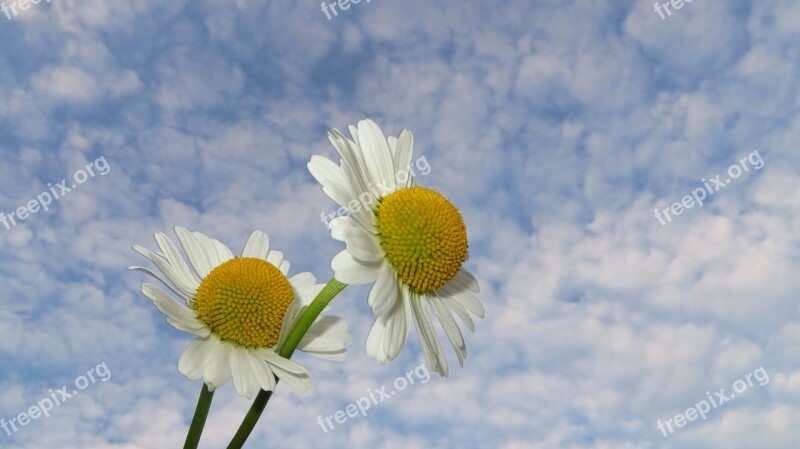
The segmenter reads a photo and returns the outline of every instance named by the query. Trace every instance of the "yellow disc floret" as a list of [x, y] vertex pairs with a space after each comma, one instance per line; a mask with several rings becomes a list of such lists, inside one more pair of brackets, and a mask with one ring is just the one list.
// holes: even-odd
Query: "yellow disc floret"
[[379, 238], [387, 259], [403, 282], [418, 293], [428, 293], [443, 287], [455, 277], [466, 259], [468, 246], [466, 229], [461, 215], [457, 208], [441, 194], [430, 189], [415, 186], [398, 190], [383, 198], [377, 211]]
[[194, 305], [198, 313], [198, 318], [223, 340], [230, 341], [248, 347], [273, 347], [278, 341], [285, 314], [294, 297], [294, 292], [288, 280], [278, 268], [263, 259], [244, 257], [238, 257], [229, 260], [213, 269], [205, 278], [198, 289]]

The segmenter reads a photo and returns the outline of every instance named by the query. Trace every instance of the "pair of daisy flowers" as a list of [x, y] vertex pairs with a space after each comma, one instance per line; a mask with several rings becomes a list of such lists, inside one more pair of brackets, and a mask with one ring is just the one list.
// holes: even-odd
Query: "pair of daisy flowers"
[[[444, 197], [433, 190], [418, 186], [411, 175], [401, 182], [395, 174], [411, 165], [413, 148], [413, 136], [408, 130], [387, 138], [373, 121], [367, 119], [349, 127], [352, 141], [333, 128], [328, 137], [341, 158], [339, 165], [321, 156], [313, 156], [307, 167], [327, 195], [341, 206], [351, 209], [351, 215], [330, 221], [331, 237], [344, 242], [347, 247], [331, 260], [335, 280], [345, 284], [374, 283], [367, 300], [376, 318], [366, 340], [366, 352], [383, 365], [395, 360], [405, 343], [412, 321], [419, 335], [428, 369], [447, 377], [448, 365], [431, 318], [437, 318], [461, 365], [468, 352], [456, 317], [471, 331], [475, 330], [471, 315], [483, 318], [486, 310], [476, 296], [480, 287], [474, 276], [462, 266], [469, 256], [466, 229], [459, 211]], [[177, 369], [190, 380], [202, 379], [211, 392], [232, 379], [237, 394], [252, 399], [261, 391], [274, 391], [278, 378], [296, 391], [307, 392], [312, 388], [308, 369], [278, 353], [289, 334], [324, 287], [308, 272], [288, 277], [290, 265], [281, 252], [270, 249], [268, 236], [259, 230], [252, 233], [237, 257], [226, 245], [199, 232], [177, 227], [175, 231], [189, 264], [171, 239], [161, 233], [155, 235], [158, 253], [136, 245], [133, 249], [149, 260], [162, 275], [143, 267], [130, 267], [155, 277], [168, 291], [152, 284], [142, 284], [142, 291], [174, 327], [196, 336], [180, 357]], [[343, 360], [351, 337], [345, 320], [336, 316], [318, 315], [297, 344], [299, 350], [324, 359]], [[380, 193], [365, 207], [351, 207], [376, 191], [375, 186], [381, 186]]]

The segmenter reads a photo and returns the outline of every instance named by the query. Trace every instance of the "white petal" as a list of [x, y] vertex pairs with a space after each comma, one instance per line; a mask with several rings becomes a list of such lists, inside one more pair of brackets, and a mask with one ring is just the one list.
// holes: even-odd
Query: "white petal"
[[362, 229], [355, 219], [348, 217], [345, 216], [341, 217], [337, 217], [330, 221], [329, 226], [330, 224], [331, 236], [335, 239], [341, 241], [345, 241], [343, 233], [347, 229], [354, 228], [358, 229]]
[[352, 227], [342, 231], [348, 251], [357, 259], [368, 262], [377, 262], [381, 261], [385, 258], [385, 254], [380, 245], [379, 239], [375, 236], [367, 233], [359, 228]]
[[172, 292], [183, 299], [184, 299], [187, 304], [192, 298], [185, 292], [176, 288], [170, 283], [165, 280], [152, 271], [146, 268], [137, 266], [131, 266], [127, 269], [141, 272], [149, 275], [159, 281]]
[[212, 238], [212, 242], [213, 242], [220, 260], [220, 263], [223, 263], [234, 258], [235, 257], [229, 247], [218, 240]]
[[182, 331], [194, 334], [199, 337], [205, 337], [210, 333], [207, 327], [201, 321], [197, 319], [194, 311], [179, 304], [156, 286], [146, 283], [142, 285], [141, 290], [144, 295], [153, 301], [157, 308], [167, 317], [167, 321], [176, 328]]
[[348, 140], [339, 130], [334, 128], [328, 134], [329, 141], [337, 152], [343, 162], [353, 165], [356, 164], [357, 160], [354, 155], [353, 149], [355, 145], [351, 145]]
[[155, 238], [157, 243], [162, 252], [169, 263], [181, 277], [186, 284], [192, 288], [197, 289], [200, 281], [194, 273], [188, 266], [177, 248], [169, 238], [164, 233], [156, 233]]
[[384, 364], [388, 363], [388, 360], [383, 349], [383, 337], [385, 330], [385, 323], [386, 317], [384, 316], [376, 319], [368, 334], [366, 342], [366, 351], [369, 356], [377, 360], [379, 363]]
[[[395, 176], [396, 188], [401, 188], [409, 186], [410, 178], [411, 180], [410, 168], [413, 150], [413, 137], [410, 131], [404, 129], [400, 134], [394, 153], [393, 152], [394, 166], [396, 171]], [[402, 170], [406, 172], [405, 182], [401, 182], [398, 178], [402, 178], [396, 173]]]
[[194, 268], [201, 278], [204, 279], [211, 271], [215, 266], [211, 264], [211, 262], [204, 247], [199, 243], [193, 234], [184, 228], [176, 226], [175, 231], [180, 241], [182, 246]]
[[335, 202], [341, 206], [347, 208], [349, 203], [353, 200], [357, 200], [357, 194], [352, 191], [348, 186], [331, 183], [329, 183], [322, 186], [322, 189], [325, 194]]
[[162, 256], [154, 255], [155, 256], [151, 259], [155, 266], [171, 280], [173, 284], [177, 286], [180, 290], [184, 291], [186, 296], [194, 297], [200, 284], [195, 282], [190, 278], [188, 279], [181, 275], [162, 258]]
[[265, 360], [253, 352], [249, 358], [249, 360], [255, 381], [257, 382], [260, 388], [266, 391], [273, 391], [276, 386], [275, 376], [266, 360]]
[[355, 145], [360, 148], [360, 143], [358, 133], [358, 129], [357, 127], [352, 125], [348, 125], [348, 129], [350, 133], [354, 140]]
[[348, 185], [347, 180], [341, 168], [329, 159], [318, 155], [313, 155], [307, 166], [313, 177], [322, 185], [326, 185], [332, 183], [342, 186]]
[[386, 136], [387, 143], [389, 147], [390, 151], [390, 155], [391, 154], [393, 158], [396, 152], [397, 141], [398, 141], [397, 137], [393, 136], [389, 135], [391, 136]]
[[456, 301], [449, 297], [443, 297], [442, 299], [452, 312], [459, 316], [459, 317], [464, 323], [471, 332], [474, 332], [474, 323], [468, 312]]
[[220, 343], [218, 338], [211, 336], [209, 338], [201, 339], [196, 339], [189, 344], [180, 357], [178, 365], [179, 372], [186, 376], [190, 380], [197, 380], [204, 376], [206, 361], [216, 345]]
[[347, 351], [346, 349], [339, 349], [341, 350], [329, 351], [305, 351], [317, 358], [325, 360], [334, 361], [343, 361], [346, 359]]
[[269, 239], [267, 234], [257, 229], [256, 231], [252, 232], [245, 245], [242, 253], [242, 257], [252, 257], [266, 260], [269, 249]]
[[[291, 303], [286, 315], [293, 318], [293, 313], [297, 313], [302, 306], [308, 306], [319, 294], [325, 286], [324, 284], [316, 284], [316, 280], [312, 273], [301, 273], [290, 278], [289, 281], [294, 290], [295, 300]], [[287, 323], [285, 318], [284, 323]]]
[[446, 334], [458, 358], [460, 366], [462, 366], [467, 353], [466, 345], [461, 332], [458, 326], [449, 311], [440, 298], [436, 297], [428, 297], [427, 299], [431, 305], [433, 310]]
[[355, 259], [347, 250], [343, 250], [332, 259], [331, 264], [336, 279], [347, 284], [362, 284], [371, 282], [377, 279], [380, 271], [381, 263], [374, 263], [362, 262]]
[[279, 340], [276, 347], [281, 347], [288, 336], [289, 332], [293, 329], [296, 323], [308, 307], [301, 304], [296, 298], [290, 305], [284, 318], [279, 336]]
[[270, 366], [276, 376], [294, 390], [302, 393], [306, 393], [312, 390], [312, 382], [308, 374], [298, 374], [287, 372], [275, 366]]
[[479, 283], [472, 273], [467, 270], [462, 268], [451, 282], [454, 286], [466, 289], [475, 293], [480, 293], [480, 288]]
[[295, 275], [288, 279], [290, 283], [294, 288], [300, 288], [316, 284], [316, 278], [312, 273], [308, 272], [303, 272]]
[[282, 273], [285, 277], [286, 276], [289, 270], [290, 266], [290, 262], [286, 261], [288, 260], [283, 260], [280, 264], [279, 269]]
[[371, 120], [367, 119], [359, 122], [358, 127], [358, 134], [359, 142], [369, 175], [373, 184], [377, 186], [395, 186], [393, 159], [385, 137], [378, 125]]
[[298, 303], [298, 304], [307, 306], [318, 296], [325, 286], [324, 284], [311, 284], [313, 285], [308, 285], [297, 288], [295, 288], [295, 297]]
[[290, 387], [300, 392], [307, 392], [311, 390], [311, 380], [308, 372], [305, 368], [298, 364], [282, 357], [270, 350], [261, 350], [260, 353], [269, 364], [272, 370], [278, 378], [286, 383]]
[[352, 155], [351, 160], [347, 160], [342, 164], [342, 168], [346, 176], [351, 182], [352, 189], [354, 193], [362, 193], [369, 192], [371, 187], [375, 184], [371, 176], [364, 156], [364, 148], [360, 140], [357, 128], [351, 125], [348, 128], [353, 138], [352, 141], [341, 135], [342, 143], [349, 148]]
[[448, 367], [433, 327], [429, 314], [422, 301], [415, 298], [410, 301], [414, 321], [422, 344], [427, 367], [431, 371], [438, 373], [440, 376], [447, 377], [448, 373]]
[[392, 311], [386, 317], [386, 323], [383, 338], [383, 350], [386, 357], [389, 362], [395, 360], [406, 341], [408, 332], [409, 323], [406, 311], [405, 303], [409, 300], [408, 295], [403, 293], [396, 303]]
[[172, 284], [185, 292], [185, 295], [195, 295], [199, 284], [190, 280], [187, 281], [185, 277], [179, 274], [176, 269], [171, 266], [165, 256], [151, 251], [138, 245], [134, 245], [132, 248], [149, 260], [163, 273]]
[[[362, 225], [371, 229], [374, 228], [374, 211], [379, 204], [380, 199], [392, 192], [394, 190], [390, 184], [389, 189], [385, 186], [378, 186], [369, 181], [363, 185], [352, 182], [350, 185], [349, 191], [353, 198], [351, 201], [356, 200], [359, 204], [350, 209], [350, 203], [346, 206], [350, 212], [352, 217]], [[348, 178], [357, 178], [356, 170], [348, 165], [344, 165], [343, 170]]]
[[444, 287], [445, 294], [441, 296], [449, 296], [451, 298], [470, 312], [480, 318], [485, 318], [485, 309], [481, 302], [472, 292], [466, 290], [456, 291], [454, 292]]
[[382, 364], [388, 364], [396, 358], [406, 341], [409, 321], [408, 317], [412, 312], [410, 306], [410, 296], [406, 295], [397, 300], [392, 310], [383, 316], [378, 317], [371, 328], [367, 338], [366, 347], [367, 354], [375, 359]]
[[256, 350], [259, 356], [268, 362], [272, 368], [279, 368], [285, 372], [296, 374], [308, 374], [308, 370], [301, 365], [291, 360], [285, 358], [276, 353], [274, 350], [266, 348], [258, 348]]
[[271, 250], [268, 254], [266, 260], [271, 263], [271, 264], [277, 268], [279, 268], [281, 264], [283, 261], [283, 253], [279, 251]]
[[346, 345], [352, 343], [352, 337], [348, 330], [347, 322], [343, 319], [335, 316], [322, 316], [315, 321], [301, 340], [298, 346], [299, 350], [310, 353], [322, 352], [323, 353], [340, 351], [346, 348]]
[[195, 236], [196, 241], [200, 243], [207, 255], [208, 259], [211, 263], [212, 269], [220, 265], [233, 257], [232, 253], [225, 245], [218, 241], [209, 237], [203, 233], [195, 231], [191, 233]]
[[235, 390], [239, 395], [249, 399], [254, 399], [260, 388], [260, 384], [256, 381], [249, 358], [251, 357], [249, 350], [242, 348], [237, 348], [231, 352], [231, 374]]
[[[308, 165], [309, 169], [322, 186], [322, 191], [338, 204], [348, 210], [352, 207], [351, 213], [356, 216], [363, 222], [368, 223], [368, 218], [361, 209], [361, 205], [353, 205], [354, 200], [357, 200], [358, 193], [364, 191], [362, 184], [357, 175], [351, 177], [351, 170], [348, 163], [344, 162], [342, 167], [339, 167], [329, 160], [316, 155]], [[370, 202], [375, 199], [369, 198]]]
[[204, 379], [210, 390], [212, 391], [226, 383], [231, 378], [231, 354], [235, 348], [229, 342], [221, 342], [214, 347], [206, 362]]
[[[376, 229], [377, 218], [371, 208], [365, 208], [363, 206], [350, 211], [350, 217], [356, 221], [359, 225], [365, 229]], [[341, 190], [337, 187], [332, 185], [323, 186], [323, 192], [347, 210], [349, 203], [355, 201], [360, 202], [355, 195]], [[370, 195], [367, 202], [370, 202], [374, 196]], [[379, 199], [373, 199], [376, 203]]]
[[[320, 178], [324, 176], [320, 173], [325, 173], [324, 181], [319, 181], [323, 188], [323, 192], [342, 207], [349, 208], [353, 200], [369, 204], [354, 208], [351, 212], [352, 217], [364, 227], [370, 229], [375, 227], [375, 217], [371, 205], [377, 201], [375, 194], [382, 196], [380, 191], [373, 193], [372, 189], [379, 188], [369, 178], [361, 149], [354, 143], [345, 138], [338, 130], [334, 129], [327, 136], [342, 158], [340, 169], [341, 178], [326, 174], [332, 171], [333, 167], [329, 165], [325, 167], [314, 167], [314, 171]], [[356, 128], [351, 128], [351, 132]], [[363, 197], [363, 201], [358, 197]]]
[[[368, 184], [368, 175], [366, 171], [366, 165], [357, 142], [357, 130], [354, 136], [356, 142], [351, 141], [345, 137], [337, 130], [333, 129], [328, 136], [330, 141], [342, 158], [341, 168], [348, 185], [351, 185], [354, 191], [365, 191]], [[350, 126], [351, 134], [353, 134], [354, 128]]]
[[373, 313], [377, 316], [382, 316], [388, 313], [393, 307], [398, 298], [400, 286], [399, 286], [393, 270], [388, 263], [384, 263], [381, 268], [379, 275], [368, 296], [368, 303], [372, 309]]

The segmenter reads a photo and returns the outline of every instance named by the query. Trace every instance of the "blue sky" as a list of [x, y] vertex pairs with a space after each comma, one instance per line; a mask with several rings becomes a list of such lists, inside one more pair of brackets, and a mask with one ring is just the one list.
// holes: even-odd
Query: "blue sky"
[[[431, 171], [418, 181], [439, 191], [459, 206], [468, 225], [471, 257], [467, 265], [481, 283], [487, 315], [467, 337], [469, 355], [462, 369], [450, 354], [451, 376], [415, 385], [325, 434], [316, 421], [416, 368], [424, 360], [415, 333], [396, 362], [384, 368], [366, 356], [363, 344], [372, 321], [364, 286], [350, 287], [334, 301], [333, 312], [347, 319], [355, 340], [343, 364], [298, 356], [312, 372], [315, 389], [305, 396], [280, 387], [248, 447], [302, 448], [689, 449], [796, 448], [800, 437], [800, 315], [799, 311], [800, 227], [800, 90], [800, 4], [790, 1], [694, 0], [662, 19], [648, 1], [362, 1], [329, 20], [317, 2], [94, 0], [34, 4], [10, 20], [0, 14], [0, 211], [8, 215], [90, 165], [96, 174], [9, 229], [0, 224], [0, 392], [0, 417], [10, 419], [104, 363], [111, 374], [11, 435], [0, 429], [0, 448], [139, 449], [181, 447], [201, 384], [180, 376], [175, 365], [190, 336], [175, 330], [138, 290], [144, 276], [125, 269], [145, 262], [129, 248], [135, 243], [154, 248], [153, 234], [183, 226], [213, 235], [238, 252], [253, 229], [262, 229], [292, 263], [292, 273], [311, 270], [321, 281], [331, 278], [330, 259], [342, 248], [320, 221], [320, 213], [336, 210], [305, 168], [314, 153], [334, 158], [325, 133], [371, 117], [393, 136], [405, 128], [414, 132], [414, 158], [425, 155]], [[217, 393], [201, 448], [225, 447], [249, 404], [227, 385]], [[657, 426], [747, 377], [764, 379], [665, 437]], [[731, 181], [699, 204], [680, 201], [718, 174]], [[744, 159], [749, 169], [733, 180], [729, 168]], [[671, 220], [662, 226], [654, 210], [670, 209]]]

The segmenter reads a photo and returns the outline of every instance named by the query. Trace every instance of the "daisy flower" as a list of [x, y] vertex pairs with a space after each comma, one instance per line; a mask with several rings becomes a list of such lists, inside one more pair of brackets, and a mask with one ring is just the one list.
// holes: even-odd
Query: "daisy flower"
[[[171, 325], [196, 337], [183, 352], [178, 364], [179, 371], [191, 380], [203, 379], [211, 392], [232, 378], [236, 393], [251, 400], [261, 390], [273, 391], [278, 378], [297, 391], [306, 392], [312, 388], [308, 370], [295, 362], [280, 356], [277, 351], [297, 319], [323, 287], [310, 273], [300, 273], [290, 278], [286, 276], [290, 265], [281, 252], [269, 249], [269, 237], [261, 231], [253, 232], [245, 244], [241, 257], [235, 257], [227, 246], [203, 234], [176, 227], [175, 231], [191, 265], [186, 263], [177, 248], [168, 237], [161, 233], [154, 235], [160, 251], [156, 253], [137, 245], [132, 248], [151, 261], [164, 277], [142, 267], [129, 267], [148, 274], [161, 282], [178, 300], [155, 285], [143, 284], [141, 290], [165, 316]], [[331, 316], [322, 316], [317, 319], [298, 345], [298, 349], [322, 358], [342, 361], [351, 338], [345, 320]]]
[[409, 171], [412, 155], [413, 140], [411, 132], [403, 130], [398, 137], [386, 137], [372, 120], [365, 120], [349, 127], [353, 140], [346, 139], [336, 128], [329, 133], [329, 139], [341, 157], [339, 165], [324, 157], [314, 156], [307, 166], [328, 197], [350, 211], [350, 216], [334, 218], [330, 223], [332, 237], [345, 242], [347, 248], [335, 256], [331, 263], [336, 279], [349, 284], [374, 283], [369, 295], [368, 302], [377, 318], [369, 333], [366, 344], [367, 353], [382, 364], [387, 364], [396, 358], [406, 341], [410, 322], [413, 321], [420, 337], [428, 369], [446, 377], [448, 373], [447, 362], [437, 337], [431, 317], [437, 318], [455, 352], [461, 367], [467, 354], [464, 338], [454, 316], [458, 317], [471, 332], [475, 328], [470, 314], [484, 319], [485, 309], [475, 294], [479, 292], [479, 284], [473, 275], [461, 266], [468, 258], [467, 233], [461, 214], [452, 203], [436, 191], [416, 185]]

